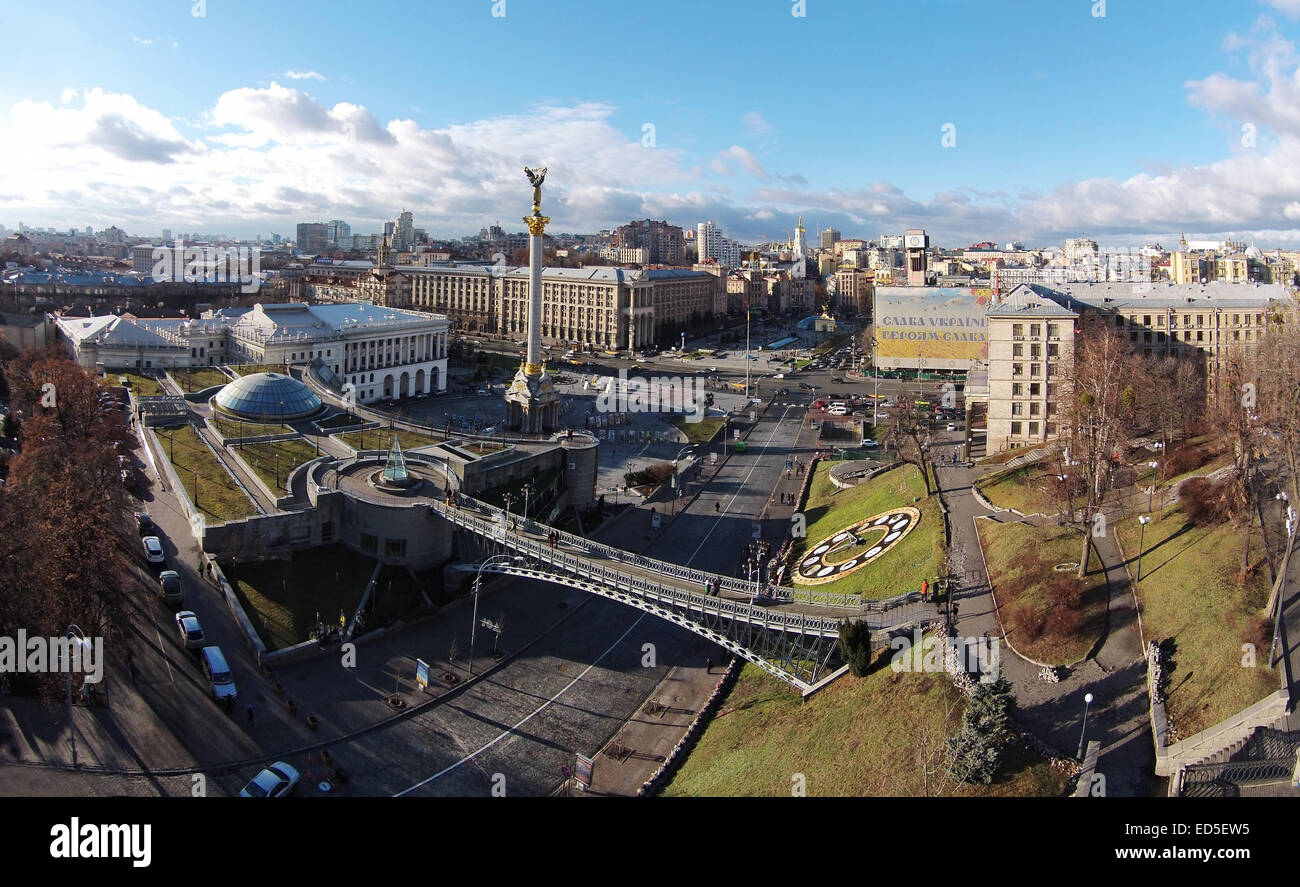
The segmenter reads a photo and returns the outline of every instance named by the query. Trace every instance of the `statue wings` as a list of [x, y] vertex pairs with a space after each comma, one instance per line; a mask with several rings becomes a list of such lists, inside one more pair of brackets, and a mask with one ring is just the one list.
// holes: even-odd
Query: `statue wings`
[[531, 168], [525, 167], [525, 173], [530, 183], [535, 187], [541, 187], [547, 173], [547, 168]]

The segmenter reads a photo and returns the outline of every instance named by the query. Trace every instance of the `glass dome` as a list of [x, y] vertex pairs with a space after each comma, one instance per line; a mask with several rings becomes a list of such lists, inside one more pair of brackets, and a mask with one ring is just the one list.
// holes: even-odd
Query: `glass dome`
[[269, 422], [291, 421], [315, 414], [323, 407], [320, 398], [305, 385], [289, 376], [276, 373], [258, 373], [245, 376], [225, 386], [214, 398], [216, 405], [223, 410], [250, 421]]

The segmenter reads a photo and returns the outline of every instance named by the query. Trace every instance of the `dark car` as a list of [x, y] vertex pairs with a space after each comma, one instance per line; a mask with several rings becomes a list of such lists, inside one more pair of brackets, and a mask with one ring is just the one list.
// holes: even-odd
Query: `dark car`
[[138, 526], [138, 530], [141, 537], [153, 535], [156, 535], [156, 528], [150, 515], [146, 512], [140, 512], [135, 514]]

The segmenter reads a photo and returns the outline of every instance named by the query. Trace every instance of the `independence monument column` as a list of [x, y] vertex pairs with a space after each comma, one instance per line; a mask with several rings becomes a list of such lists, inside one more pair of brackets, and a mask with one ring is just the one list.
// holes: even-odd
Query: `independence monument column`
[[533, 187], [533, 212], [524, 218], [529, 228], [529, 272], [527, 347], [526, 358], [506, 393], [507, 423], [512, 430], [530, 434], [540, 434], [554, 431], [559, 425], [559, 400], [551, 379], [546, 373], [541, 344], [543, 238], [545, 226], [551, 220], [541, 214], [541, 188], [547, 169], [525, 168], [525, 173]]

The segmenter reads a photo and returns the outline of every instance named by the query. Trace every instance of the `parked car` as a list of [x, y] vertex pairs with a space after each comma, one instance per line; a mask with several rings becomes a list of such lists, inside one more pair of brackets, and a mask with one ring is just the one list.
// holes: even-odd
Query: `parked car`
[[950, 421], [947, 425], [947, 431], [953, 431], [957, 430], [956, 423]]
[[240, 792], [240, 797], [280, 797], [290, 794], [299, 782], [300, 776], [296, 769], [284, 762], [276, 762], [259, 772]]
[[185, 610], [177, 613], [175, 619], [183, 643], [187, 649], [202, 649], [205, 645], [205, 636], [197, 615], [191, 611]]
[[870, 449], [879, 447], [879, 443], [873, 439], [869, 438], [865, 438], [861, 443], [861, 447]]
[[173, 570], [165, 570], [159, 575], [160, 592], [164, 601], [170, 604], [180, 605], [183, 601], [183, 592], [179, 573]]
[[229, 699], [232, 703], [237, 697], [237, 692], [233, 678], [220, 647], [212, 645], [202, 647], [201, 654], [201, 665], [205, 679], [208, 681], [213, 698], [220, 702]]
[[151, 564], [165, 564], [165, 556], [160, 539], [156, 536], [151, 535], [143, 538], [142, 543], [147, 561]]
[[146, 512], [139, 512], [134, 514], [138, 524], [139, 536], [145, 536], [156, 535], [156, 528], [150, 515]]

